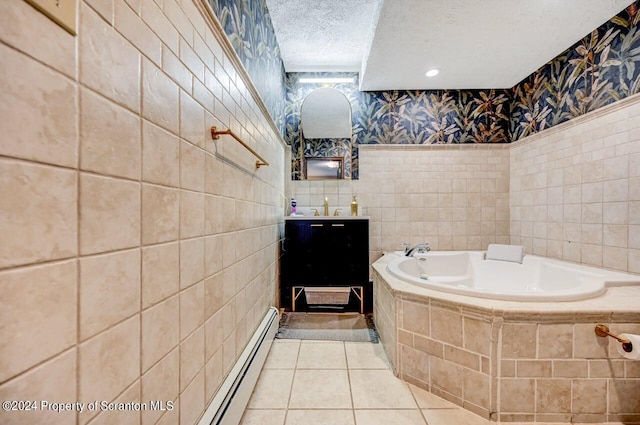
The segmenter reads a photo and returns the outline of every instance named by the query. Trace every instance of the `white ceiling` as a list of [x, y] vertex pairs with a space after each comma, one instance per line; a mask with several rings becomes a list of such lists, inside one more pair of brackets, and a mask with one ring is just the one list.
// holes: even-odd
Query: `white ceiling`
[[[628, 0], [353, 0], [266, 0], [271, 16], [287, 72], [318, 71], [360, 71], [360, 90], [510, 88], [632, 3]], [[440, 74], [432, 79], [423, 75], [430, 68], [439, 68]]]
[[266, 0], [267, 5], [276, 34], [286, 72], [327, 71], [359, 71], [366, 47], [372, 38], [378, 11], [382, 0]]

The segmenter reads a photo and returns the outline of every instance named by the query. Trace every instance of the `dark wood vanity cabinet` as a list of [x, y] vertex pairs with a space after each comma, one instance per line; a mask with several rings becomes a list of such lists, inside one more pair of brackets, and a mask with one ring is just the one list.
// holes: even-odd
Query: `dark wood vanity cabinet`
[[292, 286], [369, 286], [369, 219], [287, 219], [285, 223], [285, 236], [281, 261], [281, 306], [290, 309], [291, 302]]

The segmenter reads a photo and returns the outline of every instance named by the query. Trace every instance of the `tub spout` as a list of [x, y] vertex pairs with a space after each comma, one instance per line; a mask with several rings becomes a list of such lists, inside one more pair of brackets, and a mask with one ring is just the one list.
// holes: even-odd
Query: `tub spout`
[[413, 247], [413, 248], [406, 250], [405, 255], [410, 257], [414, 255], [414, 253], [418, 253], [425, 254], [431, 250], [431, 249], [428, 244], [429, 243], [420, 243]]

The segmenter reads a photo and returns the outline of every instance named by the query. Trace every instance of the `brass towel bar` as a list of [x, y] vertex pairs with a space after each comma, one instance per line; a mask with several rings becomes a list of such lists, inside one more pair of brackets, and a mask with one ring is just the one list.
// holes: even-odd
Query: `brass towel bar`
[[264, 165], [269, 165], [267, 161], [262, 158], [259, 154], [244, 142], [234, 133], [229, 129], [222, 131], [218, 131], [216, 126], [211, 126], [211, 135], [214, 140], [218, 140], [220, 135], [230, 135], [244, 147], [251, 152], [254, 156], [258, 158], [255, 164], [256, 168], [259, 168]]

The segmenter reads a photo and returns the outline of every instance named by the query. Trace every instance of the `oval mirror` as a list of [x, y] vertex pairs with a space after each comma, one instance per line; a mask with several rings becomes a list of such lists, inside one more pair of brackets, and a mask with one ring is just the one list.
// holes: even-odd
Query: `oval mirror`
[[351, 124], [351, 106], [349, 101], [344, 94], [337, 90], [332, 88], [321, 88], [315, 90], [305, 97], [301, 107], [300, 116], [303, 134], [305, 139], [327, 138], [351, 138], [352, 125]]

